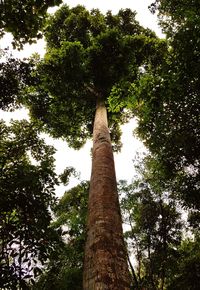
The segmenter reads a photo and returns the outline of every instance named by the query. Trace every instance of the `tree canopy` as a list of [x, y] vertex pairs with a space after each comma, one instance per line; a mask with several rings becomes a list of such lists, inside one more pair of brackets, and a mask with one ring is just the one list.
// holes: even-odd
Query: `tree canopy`
[[0, 50], [0, 54], [1, 59], [0, 66], [0, 109], [7, 111], [15, 110], [21, 106], [22, 102], [23, 95], [23, 91], [27, 85], [32, 84], [33, 78], [31, 77], [31, 73], [34, 68], [33, 63], [27, 59], [20, 60], [15, 58], [6, 50]]
[[0, 38], [7, 32], [12, 33], [14, 39], [13, 42], [14, 47], [22, 48], [24, 44], [28, 42], [31, 44], [35, 40], [42, 37], [42, 31], [45, 21], [47, 14], [47, 9], [50, 7], [61, 4], [63, 0], [36, 1], [34, 0], [5, 0], [7, 1], [2, 0], [0, 4]]
[[[45, 31], [45, 35], [47, 43], [47, 52], [44, 58], [38, 63], [36, 76], [38, 81], [37, 86], [32, 86], [29, 90], [27, 97], [32, 116], [38, 118], [44, 125], [45, 129], [55, 137], [64, 137], [70, 145], [76, 148], [81, 146], [91, 134], [96, 100], [97, 96], [103, 99], [107, 104], [109, 96], [117, 90], [123, 90], [125, 93], [129, 84], [138, 78], [139, 68], [147, 63], [152, 63], [156, 62], [155, 54], [160, 57], [165, 49], [164, 43], [157, 38], [154, 33], [147, 29], [142, 28], [135, 19], [135, 13], [128, 9], [124, 10], [120, 10], [118, 14], [114, 15], [109, 11], [105, 16], [98, 10], [87, 11], [84, 7], [78, 6], [70, 9], [68, 6], [64, 5], [54, 15], [49, 17]], [[119, 124], [124, 122], [125, 115], [122, 107], [118, 112], [109, 113], [110, 129], [114, 141], [119, 141]]]

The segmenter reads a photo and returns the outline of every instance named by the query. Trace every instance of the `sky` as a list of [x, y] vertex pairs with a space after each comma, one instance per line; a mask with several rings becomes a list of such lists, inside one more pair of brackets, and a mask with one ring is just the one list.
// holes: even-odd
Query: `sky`
[[[117, 13], [121, 8], [130, 8], [137, 11], [137, 19], [143, 27], [148, 27], [156, 32], [157, 36], [164, 37], [161, 32], [157, 24], [157, 20], [156, 15], [152, 15], [148, 9], [148, 6], [154, 1], [152, 0], [96, 0], [69, 0], [65, 2], [71, 7], [75, 6], [79, 4], [84, 5], [87, 9], [98, 8], [104, 13], [108, 10], [112, 10], [113, 13]], [[88, 141], [84, 147], [80, 150], [76, 151], [68, 147], [66, 142], [59, 140], [55, 140], [50, 137], [45, 136], [47, 144], [53, 145], [57, 149], [57, 153], [55, 154], [56, 162], [56, 169], [57, 173], [61, 173], [67, 166], [73, 166], [81, 175], [81, 180], [89, 180], [91, 172], [91, 152], [92, 142]], [[120, 153], [114, 154], [117, 179], [125, 179], [130, 182], [134, 177], [135, 173], [133, 165], [133, 161], [137, 152], [141, 153], [145, 151], [143, 144], [133, 135], [133, 130], [136, 128], [137, 124], [136, 120], [132, 120], [127, 124], [123, 125], [122, 130], [123, 133], [122, 138], [123, 147]], [[13, 51], [13, 56], [22, 58], [30, 56], [33, 52], [39, 52], [42, 56], [45, 52], [45, 44], [42, 39], [32, 46], [26, 44], [23, 51]], [[23, 110], [17, 111], [12, 114], [0, 111], [0, 117], [5, 119], [8, 122], [11, 118], [20, 120], [28, 117], [26, 109], [21, 109]], [[0, 42], [0, 48], [9, 47], [12, 39], [11, 35], [6, 35]], [[57, 190], [57, 195], [60, 196], [64, 193], [65, 188], [60, 186]], [[68, 187], [74, 186], [79, 181], [72, 179]], [[56, 9], [50, 9], [49, 12], [53, 13]]]

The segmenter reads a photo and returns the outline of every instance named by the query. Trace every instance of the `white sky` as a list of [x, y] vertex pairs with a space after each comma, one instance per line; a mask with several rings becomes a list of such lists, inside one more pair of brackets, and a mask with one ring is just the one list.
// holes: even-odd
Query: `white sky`
[[[148, 9], [148, 7], [154, 0], [116, 0], [118, 1], [110, 0], [69, 0], [65, 2], [71, 7], [80, 4], [89, 9], [98, 8], [104, 13], [108, 10], [112, 10], [116, 14], [120, 8], [130, 8], [138, 12], [137, 19], [143, 27], [148, 27], [155, 31], [159, 37], [163, 37], [160, 29], [158, 28], [156, 16], [151, 14]], [[92, 142], [87, 142], [86, 144], [80, 151], [75, 151], [67, 146], [66, 142], [58, 140], [53, 140], [51, 137], [46, 138], [47, 143], [54, 146], [57, 150], [56, 156], [56, 168], [58, 173], [60, 173], [68, 166], [74, 166], [76, 170], [81, 173], [81, 180], [87, 180], [90, 178], [91, 166], [91, 150]], [[136, 121], [133, 120], [122, 127], [123, 134], [122, 139], [123, 147], [120, 154], [115, 154], [115, 162], [117, 179], [126, 179], [130, 181], [134, 176], [133, 160], [137, 151], [141, 152], [145, 150], [141, 142], [134, 137], [132, 132], [136, 125]], [[30, 56], [32, 53], [37, 52], [43, 55], [45, 50], [44, 47], [45, 45], [43, 40], [39, 40], [37, 44], [31, 45], [25, 45], [24, 51], [17, 51], [13, 52], [13, 55], [21, 58]], [[28, 115], [24, 110], [13, 113], [8, 113], [0, 111], [0, 117], [8, 120], [12, 117], [14, 119], [21, 119]], [[3, 48], [8, 46], [11, 47], [10, 44], [12, 39], [11, 35], [8, 35], [0, 40], [0, 47]], [[58, 197], [63, 194], [64, 187], [60, 187], [57, 191]], [[69, 185], [74, 186], [77, 181], [73, 180]]]

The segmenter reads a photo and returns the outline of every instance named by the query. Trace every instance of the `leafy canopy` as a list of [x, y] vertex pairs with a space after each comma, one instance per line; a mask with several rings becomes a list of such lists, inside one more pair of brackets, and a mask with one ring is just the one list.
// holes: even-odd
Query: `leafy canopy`
[[200, 130], [199, 126], [200, 106], [199, 100], [200, 96], [199, 76], [200, 64], [199, 58], [200, 44], [199, 40], [200, 26], [200, 19], [195, 0], [187, 6], [187, 1], [156, 1], [158, 5], [157, 9], [163, 19], [162, 25], [167, 32], [169, 43], [168, 53], [159, 67], [153, 68], [141, 77], [139, 83], [132, 88], [136, 100], [132, 103], [134, 112], [139, 118], [138, 135], [144, 140], [146, 145], [157, 157], [162, 164], [166, 171], [166, 179], [170, 178], [174, 179], [174, 185], [184, 200], [186, 205], [199, 209], [200, 159], [199, 149], [200, 145]]
[[[116, 93], [115, 87], [126, 90], [130, 83], [135, 81], [138, 77], [139, 67], [148, 63], [154, 64], [155, 58], [155, 54], [159, 51], [163, 51], [163, 42], [159, 41], [154, 33], [147, 29], [142, 28], [135, 19], [135, 13], [128, 9], [124, 10], [120, 10], [118, 14], [114, 16], [110, 11], [104, 16], [99, 10], [95, 9], [90, 12], [80, 5], [71, 9], [65, 5], [55, 13], [55, 15], [49, 17], [45, 31], [45, 35], [47, 43], [47, 53], [37, 66], [37, 71], [36, 76], [38, 81], [37, 85], [30, 88], [28, 94], [27, 102], [31, 110], [32, 116], [38, 118], [48, 132], [49, 132], [55, 137], [64, 137], [72, 147], [79, 148], [91, 135], [95, 106], [97, 95], [106, 102], [114, 89]], [[125, 116], [123, 107], [117, 112], [110, 112], [109, 116], [110, 128], [115, 140], [119, 141], [119, 124], [125, 121]], [[122, 99], [126, 96], [121, 96]]]
[[41, 31], [43, 27], [47, 13], [47, 9], [50, 7], [61, 4], [63, 0], [50, 0], [46, 1], [30, 0], [1, 0], [0, 5], [1, 5], [0, 12], [0, 38], [7, 32], [12, 33], [14, 39], [13, 42], [14, 47], [22, 48], [24, 44], [28, 42], [31, 44], [35, 40], [42, 37]]
[[0, 109], [9, 111], [14, 110], [20, 107], [22, 101], [23, 95], [23, 91], [27, 85], [31, 85], [33, 80], [31, 73], [33, 71], [34, 67], [32, 62], [24, 59], [23, 60], [17, 59], [10, 55], [7, 50], [0, 50]]

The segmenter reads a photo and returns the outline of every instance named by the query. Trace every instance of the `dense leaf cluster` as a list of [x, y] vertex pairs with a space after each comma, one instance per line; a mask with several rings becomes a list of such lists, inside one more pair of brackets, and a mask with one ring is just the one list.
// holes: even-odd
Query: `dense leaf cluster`
[[35, 40], [42, 37], [41, 31], [43, 28], [47, 14], [47, 9], [50, 7], [61, 4], [63, 0], [50, 0], [46, 1], [30, 0], [1, 0], [0, 5], [0, 38], [7, 32], [12, 33], [14, 39], [13, 42], [14, 47], [22, 48], [24, 44], [28, 42], [31, 44]]
[[169, 289], [165, 287], [170, 283], [171, 279], [174, 274], [178, 262], [179, 254], [178, 248], [181, 244], [183, 223], [181, 219], [180, 209], [177, 209], [176, 200], [170, 191], [167, 192], [162, 181], [162, 175], [158, 167], [153, 166], [155, 161], [149, 158], [146, 167], [142, 171], [142, 176], [129, 185], [122, 180], [119, 185], [122, 196], [121, 205], [124, 220], [128, 229], [125, 233], [126, 238], [130, 255], [134, 258], [134, 268], [132, 265], [133, 289]]
[[7, 51], [1, 51], [2, 53], [0, 65], [0, 109], [5, 110], [15, 110], [21, 105], [23, 97], [23, 91], [27, 85], [31, 85], [34, 79], [31, 75], [33, 68], [33, 64], [27, 60], [20, 60], [8, 55]]
[[[37, 117], [44, 125], [46, 130], [51, 133], [54, 137], [64, 137], [70, 145], [76, 148], [80, 147], [91, 134], [95, 109], [95, 105], [97, 97], [107, 101], [112, 91], [116, 87], [121, 89], [137, 79], [139, 71], [139, 67], [148, 63], [155, 64], [157, 60], [155, 56], [157, 54], [161, 56], [165, 47], [150, 30], [142, 28], [135, 19], [135, 13], [128, 9], [124, 10], [120, 10], [118, 14], [114, 15], [109, 11], [105, 16], [98, 10], [87, 11], [84, 7], [78, 6], [70, 9], [68, 6], [64, 6], [48, 19], [45, 31], [45, 35], [47, 42], [47, 52], [43, 60], [38, 64], [37, 69], [38, 85], [32, 89], [32, 93], [27, 97], [32, 116]], [[125, 115], [122, 107], [119, 111], [110, 110], [109, 118], [111, 130], [114, 124], [113, 136], [119, 136], [119, 124], [125, 121]], [[116, 141], [120, 137], [114, 137]], [[126, 97], [121, 95], [122, 99]]]
[[191, 0], [193, 1], [186, 0], [182, 0], [176, 1], [172, 0], [166, 1], [168, 0], [156, 0], [151, 4], [149, 8], [153, 13], [157, 12], [159, 17], [160, 23], [166, 34], [167, 32], [167, 36], [171, 36], [175, 34], [180, 28], [180, 27], [184, 25], [189, 21], [196, 22], [196, 21], [199, 17], [199, 5], [198, 0]]
[[177, 266], [177, 271], [174, 276], [171, 277], [171, 282], [168, 288], [170, 290], [176, 289], [179, 290], [188, 290], [186, 289], [198, 290], [199, 287], [200, 263], [199, 249], [200, 245], [199, 237], [198, 237], [193, 240], [188, 239], [183, 242], [180, 248], [180, 257], [179, 262]]
[[[133, 90], [136, 97], [133, 105], [134, 111], [139, 118], [138, 134], [142, 138], [149, 149], [155, 154], [166, 170], [166, 179], [172, 178], [174, 181], [174, 187], [187, 205], [199, 209], [200, 201], [199, 197], [200, 175], [200, 157], [199, 153], [200, 141], [199, 115], [200, 117], [199, 73], [200, 65], [199, 58], [200, 44], [199, 39], [200, 27], [199, 16], [195, 5], [187, 5], [181, 1], [177, 2], [173, 7], [171, 1], [157, 1], [159, 5], [158, 10], [162, 17], [169, 16], [172, 22], [166, 20], [166, 26], [169, 42], [168, 55], [166, 55], [162, 65], [148, 71], [140, 80], [138, 84], [134, 86]], [[171, 30], [172, 25], [174, 30]]]
[[47, 260], [49, 253], [56, 241], [54, 231], [50, 229], [51, 215], [49, 209], [55, 200], [54, 195], [54, 188], [56, 181], [54, 170], [53, 148], [46, 145], [43, 140], [38, 137], [37, 129], [25, 120], [21, 122], [12, 122], [8, 127], [2, 120], [0, 124], [0, 188], [1, 192], [0, 199], [0, 289], [27, 289], [30, 279], [38, 275], [41, 271], [41, 264]]

